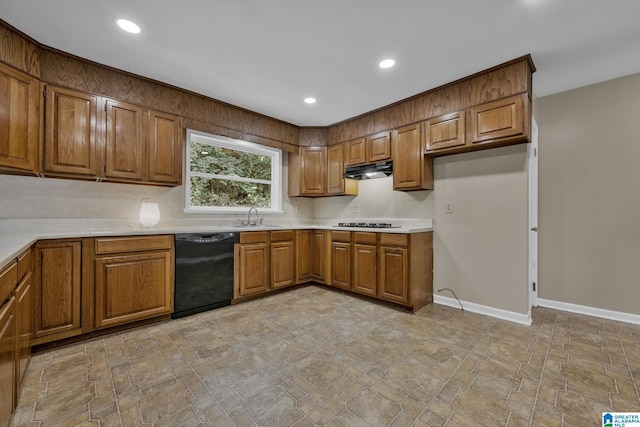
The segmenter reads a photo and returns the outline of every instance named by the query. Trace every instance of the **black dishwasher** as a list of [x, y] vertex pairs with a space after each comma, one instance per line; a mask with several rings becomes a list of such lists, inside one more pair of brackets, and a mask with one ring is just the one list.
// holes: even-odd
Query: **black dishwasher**
[[178, 318], [224, 306], [230, 305], [233, 297], [234, 257], [234, 245], [238, 240], [237, 233], [229, 232], [219, 233], [191, 233], [175, 234], [175, 271], [174, 312], [171, 317]]

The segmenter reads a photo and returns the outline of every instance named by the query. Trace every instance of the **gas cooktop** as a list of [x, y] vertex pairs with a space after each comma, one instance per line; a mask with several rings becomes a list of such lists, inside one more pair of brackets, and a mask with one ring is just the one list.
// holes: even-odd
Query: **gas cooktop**
[[366, 228], [400, 228], [400, 226], [396, 226], [390, 223], [376, 222], [339, 222], [336, 227], [343, 227]]

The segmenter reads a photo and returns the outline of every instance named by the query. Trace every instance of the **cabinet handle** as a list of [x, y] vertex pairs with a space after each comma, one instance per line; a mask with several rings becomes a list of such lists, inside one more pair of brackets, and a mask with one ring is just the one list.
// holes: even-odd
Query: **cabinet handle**
[[533, 227], [532, 226], [531, 231], [537, 232], [538, 231], [538, 227]]

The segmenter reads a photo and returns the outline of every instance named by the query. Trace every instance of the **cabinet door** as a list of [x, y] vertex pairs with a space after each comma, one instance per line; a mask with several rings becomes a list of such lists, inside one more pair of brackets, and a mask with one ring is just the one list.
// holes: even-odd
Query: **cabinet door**
[[37, 172], [38, 166], [37, 156], [39, 139], [39, 101], [40, 87], [37, 80], [23, 73], [17, 71], [7, 66], [0, 64], [0, 166], [12, 169]]
[[502, 138], [524, 135], [525, 129], [523, 118], [523, 105], [522, 96], [517, 96], [492, 102], [471, 108], [471, 134], [472, 142], [475, 143]]
[[355, 140], [346, 142], [345, 145], [345, 162], [346, 166], [351, 166], [365, 163], [366, 159], [365, 138], [360, 138]]
[[9, 426], [13, 410], [16, 406], [15, 391], [16, 357], [16, 327], [15, 304], [15, 298], [11, 297], [6, 303], [0, 306], [0, 426]]
[[351, 243], [336, 242], [332, 242], [331, 249], [331, 269], [332, 273], [331, 278], [331, 284], [340, 288], [351, 289]]
[[16, 305], [16, 312], [18, 348], [18, 358], [16, 378], [16, 384], [19, 386], [22, 382], [27, 367], [31, 352], [31, 339], [33, 331], [33, 296], [32, 273], [28, 272], [23, 278], [15, 291]]
[[172, 253], [164, 252], [129, 254], [95, 258], [95, 328], [100, 328], [122, 324], [138, 320], [172, 313], [173, 272]]
[[377, 293], [377, 261], [376, 246], [355, 244], [353, 246], [353, 289], [361, 293], [375, 296]]
[[145, 155], [146, 138], [145, 126], [147, 111], [137, 106], [118, 101], [108, 100], [106, 104], [107, 123], [106, 138], [105, 178], [110, 178], [140, 181], [144, 179], [144, 171], [143, 167]]
[[301, 193], [304, 195], [325, 195], [326, 179], [325, 173], [326, 169], [326, 147], [301, 147], [300, 150], [302, 163], [301, 168], [302, 177], [301, 184]]
[[465, 112], [456, 112], [431, 119], [424, 124], [424, 135], [426, 151], [431, 152], [440, 149], [455, 147], [460, 146], [464, 146], [466, 142], [465, 135], [466, 130], [465, 125]]
[[342, 177], [345, 171], [344, 164], [344, 144], [338, 144], [328, 147], [327, 152], [327, 194], [336, 195], [344, 194], [345, 190], [345, 179]]
[[66, 241], [64, 242], [41, 242], [36, 244], [35, 275], [35, 309], [34, 344], [45, 342], [80, 334], [81, 330], [81, 241]]
[[312, 280], [312, 242], [313, 234], [312, 230], [297, 230], [296, 233], [296, 279], [296, 283], [303, 283]]
[[326, 236], [324, 230], [313, 230], [312, 241], [312, 272], [311, 276], [314, 281], [321, 283], [326, 283]]
[[246, 296], [263, 292], [268, 291], [270, 282], [268, 265], [269, 260], [267, 243], [258, 243], [254, 244], [244, 244], [236, 245], [237, 253], [236, 264], [237, 268], [238, 296]]
[[149, 125], [150, 123], [149, 136], [150, 149], [149, 158], [149, 181], [161, 183], [176, 184], [181, 184], [182, 156], [182, 148], [179, 121], [177, 116], [169, 114], [151, 111]]
[[379, 295], [381, 298], [400, 303], [408, 303], [408, 250], [405, 248], [383, 247], [380, 250], [379, 277]]
[[376, 162], [391, 159], [391, 132], [382, 132], [366, 138], [366, 156], [367, 162]]
[[295, 258], [294, 245], [293, 241], [285, 241], [281, 242], [271, 243], [271, 283], [273, 288], [278, 288], [288, 286], [295, 284]]
[[98, 150], [97, 127], [98, 96], [72, 90], [48, 86], [46, 92], [44, 159], [44, 172], [94, 176], [98, 174], [96, 154]]
[[393, 131], [392, 139], [393, 167], [393, 189], [405, 191], [429, 189], [433, 189], [433, 182], [432, 159], [424, 157], [423, 148], [420, 138], [421, 129], [419, 124], [405, 126]]

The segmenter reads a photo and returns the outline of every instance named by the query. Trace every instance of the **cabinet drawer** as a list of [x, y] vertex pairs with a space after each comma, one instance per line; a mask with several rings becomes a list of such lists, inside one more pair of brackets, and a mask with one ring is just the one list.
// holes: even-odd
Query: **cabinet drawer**
[[2, 305], [11, 295], [18, 282], [18, 272], [17, 263], [18, 262], [14, 261], [3, 269], [0, 273], [0, 305]]
[[375, 245], [376, 243], [377, 237], [377, 233], [373, 232], [354, 232], [353, 235], [353, 241], [356, 243], [361, 243]]
[[18, 257], [18, 279], [21, 280], [28, 272], [32, 270], [32, 250], [33, 249], [29, 248]]
[[293, 230], [279, 230], [275, 231], [271, 231], [271, 240], [272, 242], [281, 241], [288, 241], [293, 240]]
[[351, 242], [351, 232], [349, 231], [332, 231], [331, 236], [332, 234], [332, 241], [339, 242]]
[[381, 246], [399, 246], [404, 247], [408, 246], [408, 235], [404, 234], [400, 234], [382, 233], [380, 239]]
[[265, 242], [269, 242], [269, 231], [257, 231], [255, 232], [242, 232], [240, 235], [239, 243], [252, 243]]
[[149, 251], [167, 249], [171, 249], [173, 244], [174, 235], [162, 235], [160, 236], [144, 236], [126, 237], [104, 238], [97, 238], [95, 241], [95, 254], [121, 253], [143, 251]]

